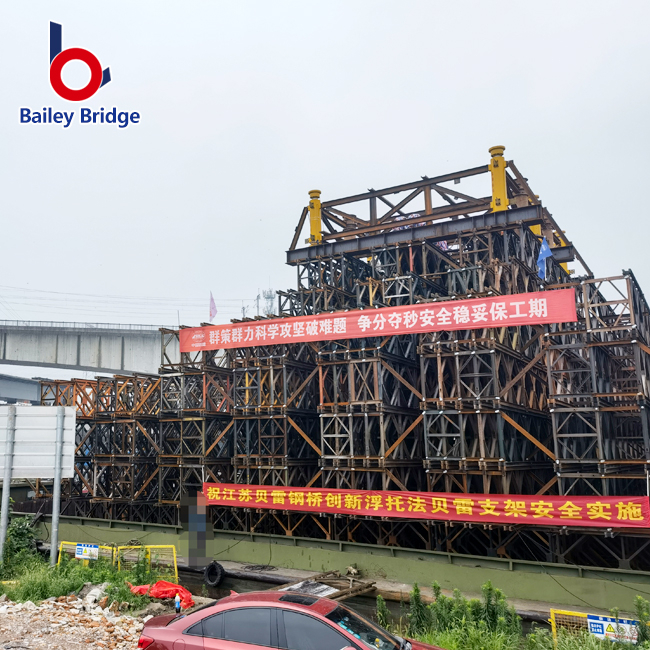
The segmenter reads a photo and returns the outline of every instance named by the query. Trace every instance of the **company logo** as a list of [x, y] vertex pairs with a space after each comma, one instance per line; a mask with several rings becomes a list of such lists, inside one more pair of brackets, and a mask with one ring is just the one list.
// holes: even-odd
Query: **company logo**
[[[63, 49], [62, 40], [62, 25], [50, 21], [50, 82], [53, 90], [63, 99], [72, 102], [81, 102], [94, 96], [99, 89], [111, 81], [110, 67], [103, 69], [97, 57], [91, 51], [81, 48], [73, 48]], [[63, 111], [51, 106], [34, 109], [24, 106], [19, 108], [21, 124], [54, 124], [66, 129], [74, 123], [96, 125], [101, 124], [114, 125], [121, 130], [131, 125], [140, 124], [141, 114], [137, 111], [120, 110], [115, 106], [108, 108], [100, 107], [96, 110], [87, 106], [79, 107], [78, 118], [75, 117], [76, 110]], [[90, 80], [84, 88], [78, 89], [69, 88], [62, 80], [62, 70], [67, 63], [76, 60], [81, 61], [87, 65], [91, 72]]]
[[[91, 97], [103, 86], [111, 81], [110, 68], [103, 69], [97, 57], [88, 50], [81, 48], [74, 48], [62, 49], [62, 25], [50, 21], [50, 82], [53, 89], [60, 97], [69, 101], [83, 101]], [[83, 62], [89, 67], [91, 75], [90, 80], [84, 88], [74, 90], [65, 85], [61, 76], [63, 68], [67, 63], [74, 60], [79, 60]]]

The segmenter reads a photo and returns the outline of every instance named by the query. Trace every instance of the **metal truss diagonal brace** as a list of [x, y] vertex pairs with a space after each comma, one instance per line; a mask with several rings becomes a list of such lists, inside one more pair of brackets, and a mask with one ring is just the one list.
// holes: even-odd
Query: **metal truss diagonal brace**
[[532, 369], [534, 365], [540, 361], [546, 354], [546, 350], [544, 349], [533, 358], [515, 377], [511, 379], [501, 391], [500, 393], [500, 397], [504, 397], [513, 386], [525, 375]]
[[289, 398], [286, 405], [287, 407], [300, 395], [301, 395], [304, 389], [311, 380], [316, 374], [318, 371], [318, 366], [313, 369], [313, 370], [309, 375]]
[[396, 371], [392, 368], [383, 360], [381, 362], [384, 367], [399, 381], [408, 389], [422, 401], [423, 397], [421, 393], [416, 389], [407, 381]]
[[501, 410], [500, 414], [504, 420], [514, 427], [518, 431], [523, 435], [542, 451], [554, 461], [556, 460], [555, 454], [533, 436], [525, 429], [502, 411]]
[[423, 419], [422, 413], [399, 437], [391, 446], [386, 452], [384, 457], [388, 458], [393, 451], [400, 445], [407, 436]]
[[321, 450], [317, 446], [308, 436], [295, 422], [291, 417], [287, 417], [288, 421], [305, 440], [316, 452], [320, 457], [322, 454]]

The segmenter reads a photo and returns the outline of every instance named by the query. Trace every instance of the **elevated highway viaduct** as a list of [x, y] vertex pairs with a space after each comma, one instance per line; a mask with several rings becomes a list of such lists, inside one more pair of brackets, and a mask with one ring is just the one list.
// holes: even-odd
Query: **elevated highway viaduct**
[[[36, 321], [6, 321], [0, 321], [0, 364], [67, 369], [112, 374], [157, 374], [161, 363], [161, 333], [158, 326], [96, 323], [79, 323]], [[166, 351], [168, 355], [175, 352], [168, 347]]]

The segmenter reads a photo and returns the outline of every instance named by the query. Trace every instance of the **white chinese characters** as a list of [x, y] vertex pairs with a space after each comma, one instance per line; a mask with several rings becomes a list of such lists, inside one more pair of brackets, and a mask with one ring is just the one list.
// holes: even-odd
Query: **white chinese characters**
[[546, 321], [549, 317], [548, 297], [537, 294], [488, 297], [455, 302], [417, 304], [409, 307], [385, 308], [365, 311], [358, 315], [326, 315], [298, 318], [290, 318], [264, 323], [242, 323], [206, 330], [204, 335], [211, 348], [247, 346], [303, 341], [374, 336], [441, 330], [456, 330], [514, 325], [520, 325], [524, 322]]
[[[429, 305], [419, 310], [412, 309], [404, 312], [393, 311], [386, 313], [383, 309], [377, 313], [360, 314], [357, 319], [357, 327], [364, 335], [379, 332], [403, 331], [415, 328], [419, 331], [427, 331], [439, 329], [463, 329], [454, 326], [465, 325], [469, 328], [476, 324], [483, 326], [502, 326], [508, 321], [525, 318], [548, 318], [547, 298], [531, 298], [526, 301], [516, 300], [514, 295], [512, 299], [503, 299], [480, 302], [474, 300], [470, 303], [461, 304]], [[321, 321], [321, 332], [323, 326]]]

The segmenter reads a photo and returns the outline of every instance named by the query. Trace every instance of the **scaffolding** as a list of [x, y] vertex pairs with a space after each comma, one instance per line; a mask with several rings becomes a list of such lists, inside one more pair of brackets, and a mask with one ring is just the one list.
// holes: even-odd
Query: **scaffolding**
[[[506, 162], [496, 147], [489, 165], [330, 201], [313, 200], [302, 212], [286, 260], [297, 272], [297, 288], [278, 292], [279, 317], [303, 316], [343, 310], [441, 302], [453, 309], [454, 300], [567, 288], [575, 290], [578, 319], [575, 323], [463, 330], [306, 343], [277, 344], [174, 356], [179, 330], [162, 329], [161, 375], [42, 382], [42, 403], [77, 407], [76, 477], [69, 482], [63, 513], [175, 524], [181, 497], [199, 490], [203, 481], [274, 485], [496, 494], [647, 495], [650, 482], [650, 443], [647, 405], [650, 387], [650, 311], [632, 271], [598, 280], [511, 160]], [[650, 535], [644, 531], [568, 530], [539, 525], [472, 525], [466, 522], [419, 522], [212, 507], [215, 528], [431, 549], [460, 553], [649, 570]], [[493, 196], [474, 196], [458, 190], [460, 181], [475, 185], [488, 172], [492, 178]], [[537, 262], [544, 237], [553, 252], [540, 279]], [[310, 246], [299, 248], [297, 244], [308, 217], [311, 225]], [[583, 266], [580, 275], [567, 268], [572, 261]], [[320, 218], [319, 237], [313, 232]]]

